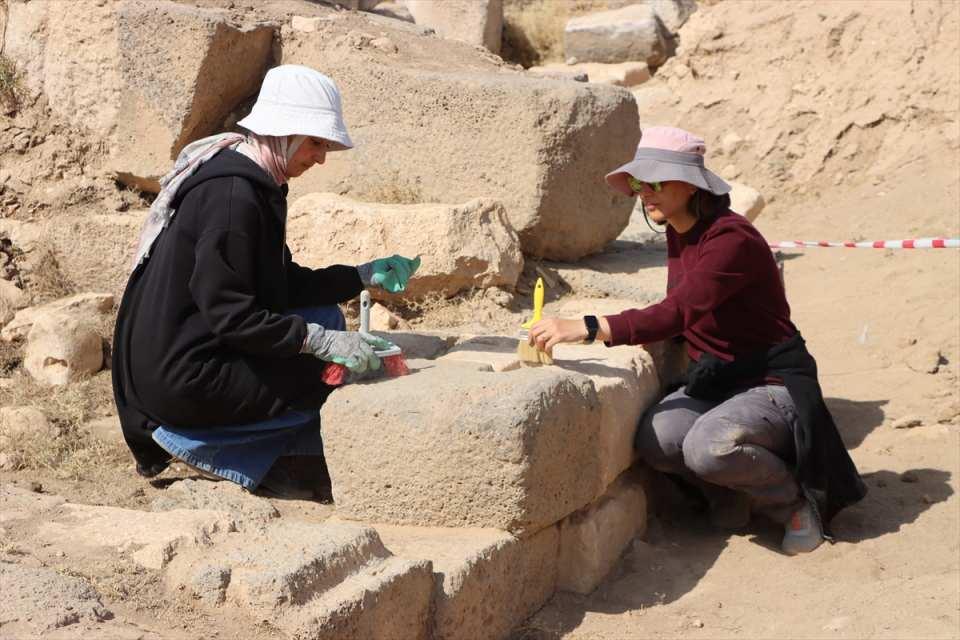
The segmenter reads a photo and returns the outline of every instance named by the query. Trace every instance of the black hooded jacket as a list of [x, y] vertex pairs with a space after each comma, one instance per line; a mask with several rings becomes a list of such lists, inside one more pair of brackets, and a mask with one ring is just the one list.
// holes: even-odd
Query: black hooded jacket
[[339, 265], [313, 270], [295, 264], [285, 243], [287, 186], [280, 187], [255, 163], [233, 150], [224, 150], [207, 162], [181, 186], [173, 203], [176, 214], [151, 247], [150, 257], [135, 269], [129, 280], [118, 313], [113, 346], [113, 388], [124, 435], [143, 473], [170, 457], [151, 440], [151, 432], [159, 425], [207, 427], [264, 420], [293, 407], [319, 406], [330, 390], [319, 380], [324, 363], [300, 352], [307, 331], [303, 318], [289, 313], [293, 308], [340, 303], [358, 295], [363, 285], [355, 267]]

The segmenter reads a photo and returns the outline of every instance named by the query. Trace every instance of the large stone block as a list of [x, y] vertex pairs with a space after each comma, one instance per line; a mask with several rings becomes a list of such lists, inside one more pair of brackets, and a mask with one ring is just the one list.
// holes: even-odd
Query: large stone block
[[544, 605], [554, 592], [556, 583], [559, 535], [557, 526], [551, 526], [527, 538], [518, 538], [496, 529], [470, 529], [434, 528], [375, 525], [385, 546], [396, 555], [411, 559], [429, 560], [432, 564], [436, 581], [433, 599], [433, 635], [438, 640], [499, 640]]
[[502, 373], [486, 372], [439, 361], [413, 370], [412, 375], [346, 386], [330, 396], [321, 412], [324, 445], [337, 511], [346, 518], [397, 524], [501, 528], [517, 534], [529, 534], [547, 526], [586, 504], [602, 492], [598, 433], [601, 411], [594, 384], [585, 376], [555, 368], [526, 369]]
[[300, 263], [316, 266], [339, 263], [357, 264], [395, 253], [408, 256], [422, 255], [422, 264], [403, 294], [387, 295], [377, 289], [371, 291], [376, 297], [417, 299], [433, 293], [451, 296], [465, 289], [496, 287], [513, 289], [524, 264], [516, 232], [510, 226], [501, 203], [487, 199], [475, 199], [461, 205], [430, 204], [398, 205], [363, 203], [332, 194], [316, 193], [299, 198], [290, 209], [286, 240]]
[[613, 63], [632, 61], [644, 61], [653, 69], [666, 62], [668, 47], [665, 30], [654, 8], [647, 4], [635, 4], [618, 9], [587, 14], [569, 20], [564, 30], [564, 54], [568, 59], [575, 58], [577, 62], [590, 62]]
[[257, 620], [268, 619], [289, 637], [334, 640], [346, 638], [426, 639], [433, 579], [430, 561], [396, 558], [385, 549], [374, 529], [347, 523], [315, 523], [279, 521], [269, 526], [222, 537], [213, 548], [194, 554], [180, 556], [169, 566], [167, 581], [169, 588], [176, 592], [184, 589], [209, 607], [232, 606]]
[[646, 526], [646, 493], [636, 474], [627, 472], [599, 499], [588, 507], [573, 514], [560, 523], [560, 553], [558, 565], [558, 589], [583, 594], [587, 594], [594, 590], [613, 568], [624, 551], [635, 537], [643, 534]]
[[445, 0], [441, 2], [434, 0], [406, 0], [405, 5], [417, 24], [434, 29], [441, 37], [464, 41], [471, 44], [482, 45], [494, 53], [500, 52], [503, 23], [503, 0]]
[[597, 251], [619, 235], [629, 220], [632, 201], [606, 187], [601, 175], [631, 158], [640, 135], [635, 103], [629, 91], [616, 87], [561, 82], [493, 69], [480, 63], [461, 66], [439, 65], [445, 53], [434, 50], [437, 58], [417, 64], [371, 50], [347, 48], [332, 31], [294, 35], [284, 42], [283, 62], [309, 65], [335, 78], [343, 94], [346, 118], [356, 146], [351, 152], [330, 154], [324, 167], [306, 174], [291, 185], [292, 196], [313, 192], [334, 192], [370, 202], [462, 202], [479, 197], [502, 201], [511, 224], [518, 233], [524, 254], [572, 260]]
[[25, 81], [32, 92], [44, 94], [53, 112], [71, 124], [87, 129], [104, 140], [109, 156], [107, 166], [126, 182], [152, 191], [159, 188], [158, 179], [169, 170], [177, 153], [188, 142], [216, 132], [225, 118], [239, 103], [256, 92], [272, 57], [273, 27], [259, 26], [244, 28], [232, 24], [226, 11], [198, 8], [170, 1], [122, 0], [116, 2], [35, 0], [28, 3], [11, 3], [4, 53], [25, 71]]

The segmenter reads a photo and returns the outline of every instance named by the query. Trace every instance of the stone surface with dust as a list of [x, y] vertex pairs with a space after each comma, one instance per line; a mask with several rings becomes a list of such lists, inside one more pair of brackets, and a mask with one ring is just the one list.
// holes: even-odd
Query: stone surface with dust
[[561, 63], [555, 63], [528, 68], [528, 72], [539, 75], [549, 75], [558, 74], [562, 76], [568, 76], [573, 79], [582, 74], [586, 75], [588, 82], [626, 87], [632, 87], [643, 84], [651, 78], [650, 70], [646, 62], [638, 61], [630, 61], [618, 63], [579, 63], [570, 65]]
[[502, 373], [484, 372], [437, 361], [432, 366], [415, 369], [407, 376], [345, 386], [332, 395], [321, 410], [324, 446], [338, 513], [346, 518], [398, 524], [495, 527], [518, 533], [532, 533], [585, 505], [601, 492], [598, 435], [600, 408], [596, 390], [587, 376], [552, 368], [534, 368]]
[[[607, 188], [602, 179], [584, 180], [631, 159], [640, 134], [633, 97], [625, 88], [557, 81], [502, 70], [496, 61], [489, 61], [473, 52], [468, 59], [459, 42], [426, 39], [403, 45], [400, 56], [390, 56], [371, 46], [354, 47], [330, 24], [314, 34], [295, 34], [284, 40], [283, 62], [314, 66], [335, 78], [343, 95], [346, 119], [356, 146], [351, 152], [330, 154], [322, 171], [309, 172], [291, 184], [291, 197], [313, 192], [336, 192], [369, 202], [465, 202], [472, 198], [493, 198], [503, 203], [509, 221], [518, 233], [524, 254], [574, 260], [599, 250], [621, 232], [628, 220], [633, 201]], [[367, 31], [371, 41], [381, 32], [394, 33], [378, 26]]]
[[28, 335], [24, 355], [24, 369], [37, 381], [50, 385], [65, 385], [97, 372], [103, 367], [104, 361], [102, 338], [95, 328], [89, 322], [63, 311], [44, 313], [35, 319]]
[[628, 548], [634, 537], [642, 536], [645, 528], [647, 503], [645, 489], [634, 473], [627, 472], [601, 497], [594, 503], [582, 510], [569, 516], [560, 523], [560, 549], [558, 565], [558, 589], [583, 594], [591, 593], [615, 566], [624, 550]]
[[268, 619], [288, 636], [335, 640], [354, 637], [425, 638], [433, 579], [430, 563], [393, 557], [384, 547], [376, 531], [367, 527], [343, 522], [308, 523], [279, 520], [261, 529], [234, 533], [220, 539], [214, 547], [183, 554], [171, 563], [168, 570], [168, 584], [173, 591], [186, 590], [209, 607], [234, 606], [255, 620]]
[[193, 7], [176, 2], [131, 0], [112, 2], [80, 0], [68, 2], [48, 1], [12, 2], [3, 52], [23, 69], [29, 90], [45, 96], [56, 114], [71, 124], [86, 128], [105, 140], [109, 156], [108, 166], [124, 181], [139, 188], [158, 190], [158, 179], [170, 169], [171, 160], [185, 144], [218, 131], [224, 119], [240, 101], [255, 93], [272, 56], [273, 26], [238, 27], [220, 10]]
[[37, 319], [56, 312], [64, 312], [75, 318], [82, 318], [94, 324], [113, 311], [114, 301], [113, 295], [105, 293], [82, 293], [61, 298], [45, 304], [29, 307], [21, 310], [15, 316], [0, 332], [0, 339], [11, 341], [27, 337], [34, 323]]
[[373, 297], [415, 299], [434, 293], [449, 297], [464, 289], [496, 287], [513, 288], [522, 269], [523, 259], [516, 233], [511, 227], [501, 204], [491, 199], [475, 199], [460, 205], [431, 204], [407, 205], [363, 203], [332, 194], [317, 193], [300, 197], [290, 209], [287, 231], [288, 244], [300, 263], [318, 267], [330, 264], [358, 264], [396, 253], [410, 257], [422, 255], [422, 263], [402, 294], [388, 294], [377, 288], [370, 289]]
[[668, 33], [673, 34], [677, 34], [689, 18], [697, 9], [697, 5], [696, 0], [646, 0], [646, 3], [650, 5]]
[[205, 510], [183, 509], [154, 513], [113, 507], [72, 504], [62, 504], [54, 508], [46, 520], [39, 524], [34, 534], [37, 540], [69, 552], [70, 557], [100, 558], [106, 553], [119, 553], [130, 556], [133, 561], [147, 569], [162, 569], [180, 550], [193, 546], [208, 546], [215, 535], [236, 529], [234, 519], [224, 512]]
[[664, 29], [653, 7], [647, 4], [636, 4], [617, 9], [592, 13], [570, 19], [564, 30], [564, 54], [567, 59], [574, 58], [579, 62], [616, 63], [630, 61], [644, 61], [652, 68], [660, 66], [667, 59], [667, 46]]
[[405, 6], [417, 24], [434, 29], [439, 36], [483, 46], [494, 53], [500, 53], [503, 22], [503, 0], [445, 0], [441, 3], [434, 0], [405, 0]]
[[278, 510], [266, 499], [251, 494], [235, 483], [229, 482], [215, 482], [188, 478], [177, 482], [166, 488], [163, 494], [153, 500], [150, 507], [154, 511], [170, 511], [178, 509], [192, 509], [214, 511], [229, 513], [236, 521], [239, 529], [249, 523], [262, 523], [281, 516]]
[[433, 633], [436, 640], [498, 640], [506, 636], [547, 601], [555, 590], [558, 552], [558, 530], [556, 526], [548, 527], [527, 538], [519, 538], [495, 529], [409, 527], [386, 525], [375, 525], [385, 546], [393, 553], [404, 558], [429, 560], [437, 577], [437, 584], [434, 595], [434, 612]]
[[91, 584], [84, 579], [61, 574], [51, 568], [27, 566], [0, 561], [0, 589], [3, 593], [0, 603], [0, 622], [3, 628], [2, 635], [6, 638], [40, 637], [59, 629], [82, 622], [99, 622], [112, 618], [112, 613], [102, 604], [100, 596]]
[[749, 186], [736, 182], [730, 182], [732, 189], [730, 193], [731, 202], [730, 209], [733, 211], [742, 215], [753, 223], [763, 210], [766, 204], [765, 200], [759, 191]]

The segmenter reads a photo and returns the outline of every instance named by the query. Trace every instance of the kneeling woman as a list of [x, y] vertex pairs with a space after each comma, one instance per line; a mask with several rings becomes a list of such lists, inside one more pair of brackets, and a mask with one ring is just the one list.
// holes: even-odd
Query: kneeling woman
[[141, 475], [152, 477], [168, 466], [172, 455], [153, 440], [159, 426], [188, 429], [201, 441], [215, 428], [258, 423], [297, 409], [318, 409], [331, 390], [320, 379], [327, 362], [335, 362], [357, 372], [380, 366], [373, 349], [381, 346], [373, 336], [347, 331], [336, 304], [357, 296], [364, 287], [375, 283], [394, 292], [402, 290], [416, 263], [396, 255], [356, 267], [341, 265], [312, 270], [294, 263], [285, 242], [287, 180], [324, 161], [327, 153], [353, 147], [342, 118], [340, 93], [331, 79], [307, 67], [288, 65], [269, 70], [251, 114], [239, 123], [249, 134], [220, 134], [193, 143], [185, 148], [163, 183], [142, 233], [134, 268], [124, 294], [115, 328], [113, 362], [114, 392], [124, 435]]
[[814, 361], [792, 321], [781, 278], [767, 242], [747, 219], [729, 210], [729, 185], [704, 166], [705, 141], [678, 128], [652, 127], [644, 131], [633, 161], [607, 175], [608, 184], [625, 194], [641, 197], [645, 215], [666, 228], [668, 252], [667, 296], [661, 303], [597, 319], [594, 315], [575, 320], [547, 319], [531, 328], [531, 341], [547, 349], [560, 342], [602, 339], [609, 345], [649, 343], [682, 336], [692, 363], [686, 386], [667, 396], [646, 414], [635, 440], [641, 457], [655, 469], [683, 477], [704, 491], [714, 511], [714, 522], [737, 527], [747, 524], [750, 506], [786, 526], [781, 548], [789, 554], [811, 551], [823, 542], [823, 527], [838, 510], [860, 499], [866, 492], [823, 401]]

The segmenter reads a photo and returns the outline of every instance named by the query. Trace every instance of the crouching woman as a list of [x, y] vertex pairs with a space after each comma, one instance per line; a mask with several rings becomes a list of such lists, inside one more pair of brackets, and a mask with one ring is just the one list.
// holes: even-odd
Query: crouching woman
[[642, 458], [655, 469], [682, 477], [702, 491], [711, 505], [714, 523], [737, 527], [747, 524], [751, 508], [785, 525], [782, 550], [789, 554], [812, 551], [824, 541], [824, 527], [838, 510], [861, 499], [866, 491], [823, 401], [815, 363], [792, 320], [781, 278], [767, 242], [747, 219], [729, 210], [729, 185], [704, 166], [705, 141], [681, 129], [653, 126], [644, 131], [633, 161], [607, 175], [607, 183], [624, 194], [640, 197], [646, 217], [666, 228], [668, 269], [666, 298], [657, 304], [601, 318], [547, 319], [533, 326], [530, 341], [548, 349], [561, 342], [603, 340], [608, 346], [650, 343], [676, 337], [684, 338], [691, 363], [686, 386], [673, 392], [648, 411], [638, 428], [636, 445]]
[[342, 117], [340, 92], [329, 78], [307, 67], [288, 65], [269, 70], [251, 114], [239, 122], [246, 134], [221, 134], [193, 142], [182, 151], [151, 208], [116, 321], [113, 357], [114, 392], [123, 432], [141, 475], [151, 478], [171, 462], [171, 450], [160, 447], [154, 437], [160, 426], [178, 431], [171, 441], [203, 469], [254, 488], [263, 474], [245, 472], [245, 464], [271, 454], [274, 459], [292, 450], [294, 435], [284, 431], [282, 420], [263, 428], [273, 432], [258, 439], [258, 424], [297, 409], [317, 411], [331, 390], [320, 378], [327, 363], [338, 363], [357, 373], [380, 366], [373, 349], [385, 346], [372, 336], [347, 330], [337, 304], [357, 296], [364, 287], [376, 284], [395, 292], [402, 290], [417, 264], [398, 255], [358, 266], [336, 265], [316, 270], [296, 265], [285, 243], [287, 181], [324, 162], [327, 153], [353, 147]]

